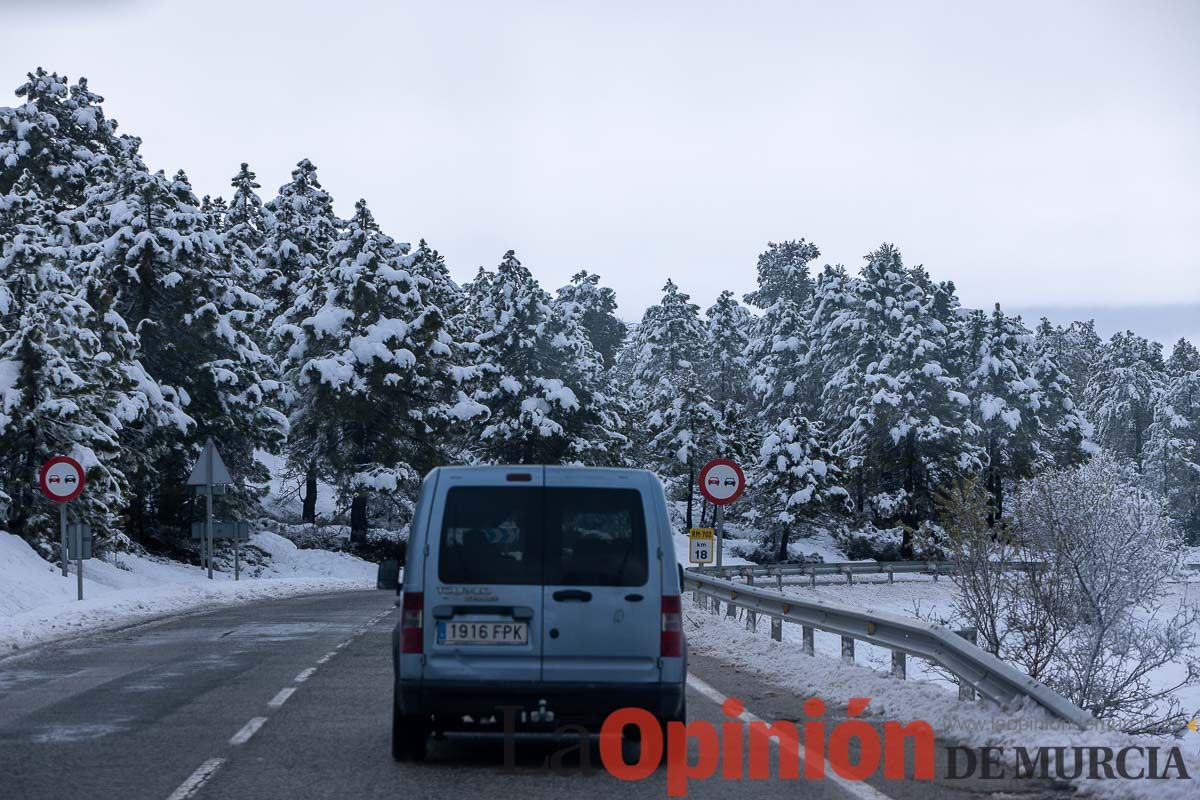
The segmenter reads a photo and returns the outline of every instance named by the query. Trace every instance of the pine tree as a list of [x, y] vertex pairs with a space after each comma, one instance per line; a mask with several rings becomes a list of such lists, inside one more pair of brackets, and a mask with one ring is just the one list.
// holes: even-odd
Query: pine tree
[[319, 465], [338, 488], [342, 506], [349, 507], [352, 541], [366, 541], [371, 499], [389, 500], [409, 511], [422, 475], [446, 458], [440, 434], [445, 428], [454, 381], [451, 345], [440, 309], [427, 300], [433, 283], [411, 271], [412, 257], [403, 254], [406, 249], [380, 230], [365, 201], [359, 200], [354, 215], [331, 250], [326, 264], [304, 274], [294, 304], [280, 316], [272, 332], [284, 354], [283, 371], [293, 393], [288, 458], [298, 471]]
[[721, 415], [697, 374], [702, 360], [705, 331], [699, 315], [699, 307], [669, 279], [659, 303], [647, 309], [631, 340], [626, 356], [629, 361], [628, 373], [632, 379], [630, 395], [639, 434], [638, 448], [642, 454], [642, 463], [656, 468], [679, 488], [686, 480], [687, 526], [692, 523], [696, 471], [719, 446]]
[[802, 381], [810, 388], [802, 394], [817, 398], [816, 419], [822, 422], [825, 431], [835, 439], [848, 424], [850, 395], [844, 388], [852, 384], [851, 377], [854, 372], [852, 361], [863, 320], [856, 310], [856, 281], [842, 265], [826, 266], [816, 282], [812, 299], [812, 310], [809, 322], [809, 340]]
[[821, 255], [816, 245], [802, 239], [772, 244], [757, 259], [758, 289], [745, 297], [746, 301], [763, 309], [763, 315], [756, 323], [754, 336], [747, 350], [753, 368], [751, 382], [761, 404], [766, 422], [773, 422], [788, 416], [792, 405], [798, 402], [811, 411], [815, 405], [805, 366], [810, 335], [811, 300], [813, 287], [809, 264]]
[[767, 520], [772, 538], [776, 543], [776, 561], [788, 561], [788, 547], [797, 525], [824, 512], [846, 511], [850, 505], [847, 491], [840, 484], [840, 469], [818, 423], [810, 422], [798, 404], [793, 406], [789, 414], [774, 424], [764, 436], [755, 466], [754, 483], [754, 501], [760, 518]]
[[[334, 213], [332, 197], [321, 187], [315, 167], [308, 159], [302, 159], [292, 173], [290, 182], [280, 187], [278, 195], [267, 204], [264, 225], [264, 240], [257, 252], [257, 267], [251, 289], [264, 303], [263, 319], [269, 321], [292, 306], [296, 298], [297, 288], [312, 272], [326, 265], [332, 245], [338, 239], [341, 222]], [[234, 180], [249, 189], [256, 188], [245, 182], [240, 173]]]
[[14, 108], [0, 108], [0, 194], [9, 193], [17, 180], [27, 172], [46, 203], [55, 211], [65, 211], [83, 203], [88, 187], [102, 174], [110, 174], [118, 162], [137, 161], [136, 151], [139, 141], [116, 134], [116, 124], [106, 119], [101, 105], [103, 98], [90, 91], [86, 79], [82, 78], [74, 85], [69, 85], [66, 77], [38, 68], [15, 92], [25, 102]]
[[[254, 449], [277, 450], [287, 423], [271, 403], [278, 387], [272, 362], [259, 351], [245, 329], [247, 321], [238, 306], [238, 294], [227, 269], [220, 234], [210, 229], [183, 172], [168, 180], [162, 173], [127, 172], [96, 211], [109, 234], [87, 266], [92, 280], [110, 285], [113, 294], [112, 313], [119, 315], [136, 335], [142, 363], [155, 381], [175, 394], [195, 425], [182, 440], [166, 429], [147, 444], [152, 466], [134, 477], [134, 526], [139, 534], [164, 526], [178, 529], [186, 526], [188, 510], [183, 484], [186, 471], [207, 437], [215, 438], [232, 473], [251, 484], [265, 482], [265, 470], [253, 456]], [[242, 494], [227, 501], [233, 506], [248, 505], [252, 498]]]
[[1113, 336], [1106, 346], [1086, 390], [1085, 411], [1094, 425], [1098, 443], [1120, 457], [1133, 461], [1140, 471], [1143, 465], [1148, 429], [1152, 421], [1155, 407], [1165, 387], [1165, 366], [1161, 353], [1161, 345], [1127, 331]]
[[1039, 357], [1034, 346], [1034, 336], [1019, 319], [1004, 315], [998, 303], [990, 316], [976, 310], [968, 315], [964, 327], [966, 331], [963, 391], [969, 396], [972, 418], [986, 457], [983, 480], [991, 499], [989, 522], [994, 522], [1004, 514], [1005, 489], [1012, 484], [1058, 464], [1077, 463], [1083, 457], [1082, 438], [1083, 425], [1063, 389], [1063, 379], [1048, 357]]
[[977, 432], [969, 417], [968, 400], [947, 365], [953, 360], [947, 327], [935, 316], [935, 296], [927, 292], [925, 272], [905, 269], [898, 249], [886, 244], [867, 256], [860, 280], [856, 282], [854, 313], [841, 321], [840, 329], [856, 333], [855, 351], [825, 390], [846, 410], [849, 423], [839, 434], [838, 448], [847, 457], [852, 470], [851, 483], [857, 506], [882, 525], [901, 523], [905, 526], [904, 549], [911, 549], [910, 531], [935, 516], [934, 500], [937, 489], [981, 468], [981, 452], [973, 440]]
[[481, 330], [474, 339], [478, 347], [473, 399], [491, 411], [479, 434], [479, 456], [489, 462], [619, 464], [626, 441], [622, 424], [603, 389], [602, 361], [576, 318], [555, 307], [550, 298], [512, 252], [508, 250], [494, 275], [482, 270], [467, 291]]
[[1200, 544], [1200, 368], [1170, 379], [1155, 408], [1154, 417], [1147, 434], [1147, 452], [1148, 472], [1161, 489], [1173, 522], [1185, 535], [1190, 544]]
[[1090, 380], [1104, 352], [1104, 342], [1095, 330], [1094, 321], [1073, 322], [1067, 327], [1056, 326], [1043, 317], [1037, 329], [1037, 345], [1039, 352], [1048, 356], [1059, 366], [1064, 374], [1069, 378], [1075, 400], [1078, 405], [1083, 402]]
[[97, 314], [79, 294], [70, 254], [57, 235], [60, 225], [30, 172], [26, 172], [0, 200], [0, 293], [0, 506], [4, 506], [6, 527], [35, 543], [56, 537], [57, 524], [47, 504], [37, 496], [35, 476], [40, 463], [59, 452], [74, 456], [84, 467], [89, 489], [72, 508], [77, 519], [95, 525], [102, 545], [117, 527], [126, 492], [126, 480], [118, 465], [119, 396], [120, 378], [93, 327]]
[[580, 271], [573, 275], [569, 284], [559, 289], [556, 295], [555, 302], [562, 312], [575, 318], [587, 335], [593, 347], [602, 359], [605, 366], [612, 366], [626, 334], [626, 326], [614, 315], [617, 305], [615, 293], [611, 288], [600, 286], [600, 276], [586, 271]]
[[1171, 356], [1166, 361], [1167, 372], [1174, 377], [1181, 377], [1200, 369], [1200, 351], [1189, 340], [1181, 337], [1173, 347]]
[[747, 309], [738, 302], [731, 291], [725, 289], [706, 312], [704, 345], [700, 370], [703, 385], [711, 397], [719, 418], [711, 455], [742, 460], [752, 453], [757, 438], [754, 419], [748, 407], [750, 396], [747, 390], [750, 371], [748, 355], [753, 319]]

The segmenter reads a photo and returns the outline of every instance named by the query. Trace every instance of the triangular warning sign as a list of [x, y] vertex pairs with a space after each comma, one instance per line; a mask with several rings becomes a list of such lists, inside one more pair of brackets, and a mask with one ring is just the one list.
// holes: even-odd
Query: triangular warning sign
[[233, 484], [233, 480], [228, 470], [224, 464], [211, 437], [207, 442], [204, 450], [192, 471], [187, 481], [187, 485], [193, 486]]

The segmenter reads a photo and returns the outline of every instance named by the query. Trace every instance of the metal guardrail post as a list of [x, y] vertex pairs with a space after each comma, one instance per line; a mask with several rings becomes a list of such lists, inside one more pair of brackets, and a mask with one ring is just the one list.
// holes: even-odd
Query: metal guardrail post
[[777, 617], [771, 617], [771, 630], [770, 634], [772, 639], [776, 641], [782, 641], [782, 630], [783, 618], [775, 616]]
[[893, 650], [891, 656], [892, 656], [891, 673], [892, 677], [902, 680], [906, 680], [906, 655], [903, 651]]
[[803, 652], [810, 656], [815, 656], [814, 629], [810, 626], [802, 626], [803, 646]]
[[809, 568], [810, 578], [810, 587], [815, 589], [816, 585], [816, 570], [815, 566]]
[[[757, 628], [757, 613], [747, 607], [746, 618], [746, 627], [755, 632]], [[745, 578], [748, 586], [754, 586], [754, 576], [753, 571], [746, 571]]]
[[731, 596], [731, 600], [726, 603], [726, 612], [725, 616], [728, 618], [736, 617], [736, 608], [733, 602]]
[[840, 568], [839, 571], [844, 571], [846, 575], [848, 587], [853, 585], [853, 569], [850, 567], [846, 567], [844, 568]]
[[841, 659], [843, 663], [852, 665], [854, 662], [855, 641], [852, 637], [841, 636]]
[[894, 583], [894, 569], [889, 566], [887, 570], [888, 576], [888, 583]]
[[[958, 696], [960, 700], [973, 701], [977, 699], [977, 694], [975, 688], [968, 681], [958, 678], [959, 687]], [[972, 627], [954, 631], [957, 635], [967, 640], [973, 645], [977, 645], [977, 629]]]
[[939, 568], [937, 562], [931, 562], [931, 568], [935, 583], [937, 582], [939, 577]]

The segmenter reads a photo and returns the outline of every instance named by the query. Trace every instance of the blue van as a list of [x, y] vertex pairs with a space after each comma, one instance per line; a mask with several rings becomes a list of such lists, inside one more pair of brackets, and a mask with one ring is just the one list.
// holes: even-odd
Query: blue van
[[401, 617], [393, 636], [394, 674], [393, 755], [398, 759], [423, 759], [428, 738], [433, 732], [500, 729], [506, 720], [527, 727], [576, 723], [595, 731], [606, 716], [621, 707], [645, 708], [663, 723], [685, 719], [686, 648], [682, 632], [680, 598], [682, 571], [676, 559], [662, 484], [654, 474], [644, 470], [551, 466], [437, 467], [423, 481], [414, 515], [400, 599]]

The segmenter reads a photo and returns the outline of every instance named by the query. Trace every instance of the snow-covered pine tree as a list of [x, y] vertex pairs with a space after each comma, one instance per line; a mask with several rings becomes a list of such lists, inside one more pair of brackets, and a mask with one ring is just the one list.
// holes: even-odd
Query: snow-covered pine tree
[[[265, 482], [265, 469], [253, 456], [254, 449], [277, 450], [287, 423], [271, 402], [279, 387], [272, 362], [259, 351], [247, 331], [227, 269], [220, 234], [210, 229], [184, 173], [174, 177], [127, 170], [118, 183], [89, 200], [98, 221], [111, 233], [92, 253], [92, 261], [84, 265], [92, 280], [110, 286], [113, 297], [112, 313], [119, 315], [136, 334], [142, 363], [154, 380], [178, 393], [180, 404], [196, 424], [186, 438], [164, 429], [148, 445], [149, 467], [133, 478], [135, 526], [139, 535], [158, 527], [183, 528], [188, 523], [189, 503], [183, 483], [187, 469], [207, 436], [216, 439], [232, 472], [250, 485]], [[236, 506], [253, 500], [241, 493], [225, 501]]]
[[1119, 457], [1133, 461], [1140, 471], [1143, 465], [1148, 429], [1153, 419], [1155, 408], [1165, 388], [1166, 370], [1159, 343], [1150, 341], [1129, 331], [1116, 333], [1104, 347], [1102, 355], [1087, 388], [1085, 399], [1085, 412], [1094, 425], [1098, 443]]
[[758, 440], [754, 418], [748, 407], [751, 397], [748, 388], [750, 369], [748, 354], [753, 320], [748, 310], [737, 301], [732, 291], [724, 290], [705, 312], [705, 337], [699, 373], [701, 382], [710, 396], [720, 418], [711, 455], [744, 460], [753, 453]]
[[757, 269], [758, 288], [745, 296], [746, 301], [762, 309], [764, 314], [756, 321], [753, 337], [747, 351], [752, 368], [751, 383], [763, 412], [764, 423], [770, 424], [790, 415], [792, 405], [798, 402], [811, 414], [816, 405], [806, 367], [813, 286], [809, 264], [821, 255], [815, 244], [801, 239], [770, 244], [758, 258]]
[[842, 330], [857, 333], [856, 348], [845, 369], [834, 375], [846, 378], [844, 384], [825, 387], [836, 397], [845, 398], [850, 424], [839, 434], [838, 449], [849, 461], [851, 490], [857, 506], [881, 525], [905, 524], [904, 549], [911, 548], [910, 531], [935, 517], [935, 497], [937, 489], [981, 468], [981, 451], [974, 442], [976, 430], [969, 417], [968, 399], [946, 365], [952, 360], [948, 329], [935, 314], [935, 296], [924, 290], [925, 272], [905, 269], [898, 249], [887, 243], [869, 255], [860, 279], [855, 283], [856, 299], [853, 318], [842, 321]]
[[0, 107], [0, 194], [7, 194], [24, 173], [28, 172], [44, 201], [55, 211], [63, 211], [82, 204], [89, 185], [99, 172], [111, 170], [113, 161], [136, 159], [137, 141], [116, 134], [116, 123], [106, 119], [100, 105], [104, 99], [89, 90], [84, 77], [70, 87], [66, 77], [37, 68], [15, 92], [25, 102], [14, 108]]
[[638, 423], [633, 426], [639, 435], [640, 465], [655, 469], [681, 494], [686, 489], [688, 527], [692, 524], [696, 470], [715, 452], [721, 427], [721, 415], [697, 373], [702, 360], [705, 330], [699, 315], [699, 307], [669, 279], [659, 303], [647, 309], [631, 340], [628, 351], [631, 405]]
[[75, 519], [95, 525], [101, 545], [116, 531], [125, 502], [126, 480], [119, 466], [119, 394], [122, 376], [93, 329], [97, 314], [79, 294], [69, 249], [61, 244], [61, 223], [30, 172], [25, 172], [0, 200], [0, 501], [7, 529], [22, 535], [48, 554], [55, 551], [48, 543], [57, 539], [57, 518], [36, 490], [36, 469], [50, 456], [64, 452], [78, 459], [86, 471], [88, 490], [74, 505]]
[[1200, 369], [1200, 351], [1187, 339], [1181, 337], [1173, 346], [1171, 355], [1166, 362], [1167, 372], [1174, 377], [1181, 377]]
[[272, 332], [283, 355], [283, 369], [294, 399], [290, 413], [289, 461], [300, 472], [319, 465], [325, 476], [337, 485], [342, 506], [349, 506], [352, 541], [366, 541], [371, 498], [388, 500], [408, 512], [423, 474], [446, 458], [440, 433], [444, 429], [454, 384], [451, 343], [444, 328], [441, 310], [427, 299], [433, 283], [412, 271], [407, 249], [380, 231], [365, 201], [361, 199], [324, 265], [308, 270], [301, 279], [295, 303], [277, 319]]
[[1058, 464], [1065, 466], [1083, 459], [1082, 432], [1085, 427], [1065, 391], [1062, 377], [1047, 356], [1038, 357], [1033, 335], [1018, 318], [1005, 315], [997, 303], [990, 315], [977, 310], [969, 313], [964, 323], [963, 390], [970, 399], [971, 414], [986, 458], [982, 481], [991, 498], [989, 522], [994, 522], [1004, 514], [1005, 491], [1017, 481], [1028, 478], [1040, 471]]
[[1147, 472], [1165, 497], [1172, 521], [1184, 534], [1190, 544], [1200, 544], [1200, 368], [1169, 379], [1155, 407], [1153, 420], [1147, 432]]
[[1056, 326], [1043, 316], [1036, 330], [1036, 344], [1039, 352], [1050, 357], [1070, 380], [1072, 394], [1077, 405], [1083, 404], [1088, 385], [1104, 353], [1105, 343], [1095, 330], [1094, 320], [1072, 322], [1068, 327]]
[[602, 360], [575, 317], [561, 311], [512, 252], [508, 250], [494, 274], [482, 271], [467, 289], [472, 314], [478, 321], [476, 374], [472, 398], [491, 412], [480, 428], [477, 453], [489, 462], [620, 464], [627, 439], [622, 431], [624, 424], [604, 392]]
[[814, 285], [804, 377], [805, 383], [811, 387], [811, 394], [818, 399], [815, 419], [822, 422], [824, 431], [834, 442], [849, 423], [849, 393], [842, 390], [853, 383], [853, 358], [863, 321], [856, 309], [856, 281], [841, 264], [833, 266], [826, 265]]
[[[322, 187], [318, 179], [316, 168], [308, 159], [302, 159], [291, 173], [291, 180], [279, 188], [279, 194], [266, 205], [263, 241], [257, 252], [257, 266], [250, 289], [264, 302], [263, 320], [269, 323], [278, 315], [291, 307], [297, 296], [297, 287], [312, 271], [320, 269], [327, 263], [329, 251], [338, 237], [342, 223], [334, 213], [332, 198]], [[243, 182], [249, 190], [255, 188]]]
[[586, 333], [593, 347], [601, 357], [605, 366], [610, 368], [615, 362], [617, 353], [621, 346], [627, 331], [624, 323], [614, 315], [617, 305], [615, 293], [611, 288], [599, 285], [600, 276], [580, 270], [572, 276], [571, 282], [557, 291], [555, 303], [564, 313], [574, 317]]
[[841, 473], [836, 458], [827, 443], [819, 423], [811, 422], [798, 404], [794, 404], [789, 414], [775, 423], [765, 434], [756, 460], [753, 479], [755, 509], [760, 519], [765, 520], [775, 548], [776, 561], [785, 562], [789, 558], [788, 547], [799, 525], [823, 512], [839, 512], [848, 510], [851, 505], [847, 491], [840, 484]]

